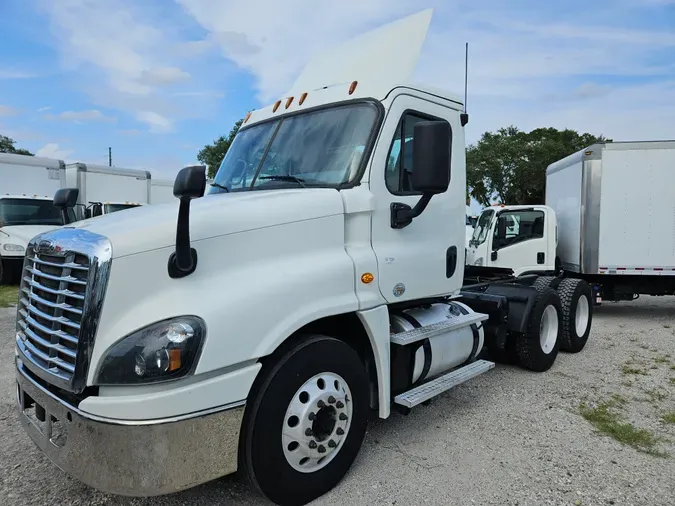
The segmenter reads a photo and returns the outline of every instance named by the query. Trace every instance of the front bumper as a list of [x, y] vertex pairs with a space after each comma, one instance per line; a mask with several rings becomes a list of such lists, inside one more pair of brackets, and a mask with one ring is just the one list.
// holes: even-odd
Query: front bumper
[[214, 410], [166, 420], [134, 421], [109, 420], [89, 415], [67, 404], [29, 377], [20, 361], [17, 365], [17, 387], [19, 415], [23, 426], [37, 446], [62, 470], [86, 484], [104, 492], [129, 496], [150, 496], [167, 494], [195, 486], [236, 471], [239, 435], [244, 409], [244, 404], [227, 406]]

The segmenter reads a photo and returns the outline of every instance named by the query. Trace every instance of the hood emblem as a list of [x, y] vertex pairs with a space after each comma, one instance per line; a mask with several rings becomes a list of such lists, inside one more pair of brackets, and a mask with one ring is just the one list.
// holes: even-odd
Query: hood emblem
[[34, 248], [34, 252], [40, 254], [52, 254], [61, 249], [56, 247], [55, 243], [51, 240], [42, 240], [35, 244]]

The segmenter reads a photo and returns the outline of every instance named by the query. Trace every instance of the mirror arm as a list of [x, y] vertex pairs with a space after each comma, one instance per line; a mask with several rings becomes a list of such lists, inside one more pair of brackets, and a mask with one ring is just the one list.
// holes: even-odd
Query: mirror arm
[[391, 228], [398, 229], [404, 228], [410, 224], [412, 220], [422, 214], [426, 208], [434, 194], [430, 192], [425, 192], [413, 208], [406, 204], [398, 202], [394, 202], [390, 204], [391, 214]]
[[179, 207], [176, 234], [176, 250], [170, 255], [168, 268], [170, 277], [175, 278], [179, 278], [187, 276], [196, 270], [197, 262], [197, 253], [195, 249], [191, 247], [189, 224], [190, 216], [190, 198], [181, 198]]

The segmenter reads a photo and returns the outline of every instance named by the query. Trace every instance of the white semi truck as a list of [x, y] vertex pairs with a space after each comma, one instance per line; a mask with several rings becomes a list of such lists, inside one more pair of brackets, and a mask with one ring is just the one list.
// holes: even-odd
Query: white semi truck
[[[462, 206], [466, 191], [464, 127], [468, 120], [459, 97], [408, 81], [426, 34], [432, 12], [424, 11], [371, 32], [309, 63], [287, 96], [247, 116], [206, 195], [205, 167], [185, 167], [173, 184], [177, 201], [74, 223], [32, 240], [17, 316], [16, 371], [20, 420], [31, 438], [59, 467], [98, 490], [141, 497], [175, 492], [237, 471], [276, 504], [305, 504], [330, 490], [347, 472], [361, 448], [369, 417], [388, 418], [393, 408], [404, 412], [495, 367], [489, 357], [504, 356], [535, 372], [551, 368], [559, 350], [581, 351], [591, 328], [571, 341], [568, 298], [563, 303], [556, 289], [537, 286], [538, 276], [515, 278], [506, 270], [485, 277], [481, 268], [465, 268]], [[77, 190], [64, 189], [54, 195], [55, 204], [64, 211], [77, 201]], [[573, 279], [560, 284], [561, 290], [591, 288]]]
[[53, 196], [57, 190], [66, 186], [65, 166], [62, 161], [48, 158], [23, 155], [0, 153], [0, 284], [18, 283], [21, 272], [26, 247], [31, 238], [42, 232], [56, 228], [63, 224], [59, 210], [53, 204]]
[[675, 188], [675, 141], [654, 141], [650, 142], [617, 142], [594, 144], [547, 167], [546, 205], [528, 206], [494, 206], [483, 211], [468, 249], [467, 264], [512, 269], [516, 275], [531, 273], [550, 276], [540, 282], [558, 283], [561, 277], [585, 279], [594, 289], [592, 302], [632, 300], [642, 295], [675, 295], [675, 200], [672, 195]]

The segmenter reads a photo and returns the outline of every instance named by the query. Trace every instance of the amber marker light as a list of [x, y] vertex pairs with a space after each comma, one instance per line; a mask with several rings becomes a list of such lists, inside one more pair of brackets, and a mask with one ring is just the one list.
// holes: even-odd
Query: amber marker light
[[299, 101], [299, 105], [302, 105], [307, 97], [308, 93], [307, 92], [303, 92], [300, 97]]
[[367, 284], [371, 283], [374, 279], [374, 275], [371, 273], [367, 272], [367, 273], [362, 274], [361, 279], [362, 283]]
[[276, 112], [279, 107], [281, 103], [281, 100], [278, 100], [275, 104], [273, 108], [273, 112]]
[[356, 88], [358, 83], [357, 81], [353, 81], [350, 86], [349, 89], [349, 95], [352, 95], [354, 92]]
[[294, 97], [289, 97], [286, 102], [285, 107], [287, 110], [289, 107], [292, 103], [294, 99]]

